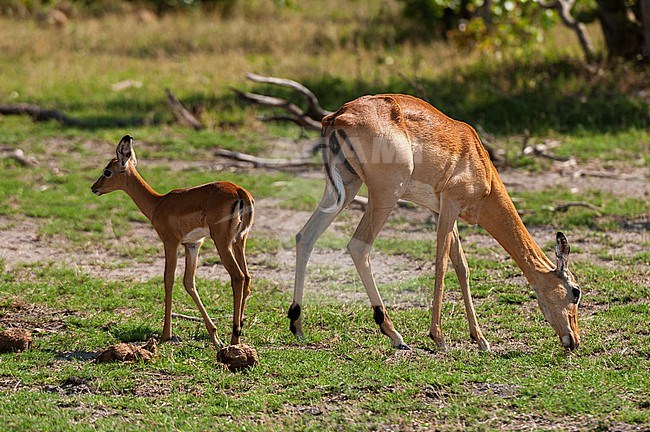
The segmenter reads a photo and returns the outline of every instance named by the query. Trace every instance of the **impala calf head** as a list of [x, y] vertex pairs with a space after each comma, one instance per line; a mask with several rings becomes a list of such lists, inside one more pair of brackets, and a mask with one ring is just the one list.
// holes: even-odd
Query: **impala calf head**
[[568, 260], [570, 249], [567, 239], [563, 233], [557, 232], [555, 252], [557, 257], [557, 266], [555, 270], [548, 274], [548, 278], [544, 286], [536, 290], [539, 306], [544, 316], [559, 336], [563, 346], [572, 350], [578, 347], [579, 343], [578, 310], [581, 294], [580, 290], [572, 274], [568, 269]]
[[93, 193], [98, 196], [109, 193], [116, 190], [124, 190], [128, 171], [136, 167], [137, 161], [133, 147], [133, 138], [129, 135], [125, 135], [120, 141], [116, 150], [116, 157], [111, 160], [105, 167], [102, 175], [91, 187]]

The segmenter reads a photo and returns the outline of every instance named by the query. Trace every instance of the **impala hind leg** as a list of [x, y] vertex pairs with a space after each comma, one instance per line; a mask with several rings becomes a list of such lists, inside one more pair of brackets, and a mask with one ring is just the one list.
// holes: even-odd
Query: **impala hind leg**
[[326, 187], [324, 195], [318, 207], [301, 230], [296, 235], [296, 264], [293, 301], [288, 311], [288, 317], [290, 320], [290, 331], [299, 338], [303, 338], [302, 323], [302, 309], [301, 309], [306, 273], [307, 265], [315, 243], [343, 209], [349, 205], [356, 195], [362, 183], [361, 179], [355, 176], [353, 178], [350, 172], [350, 177], [344, 180], [345, 190], [345, 199], [344, 204], [341, 210], [332, 213], [321, 210], [329, 206], [331, 201], [330, 184]]
[[203, 241], [189, 244], [184, 244], [185, 252], [185, 271], [183, 281], [184, 286], [187, 292], [193, 300], [199, 310], [211, 340], [216, 347], [221, 347], [224, 345], [217, 335], [217, 328], [209, 316], [199, 296], [195, 282], [195, 275], [197, 267], [199, 251]]
[[404, 342], [402, 336], [395, 329], [387, 313], [376, 284], [372, 271], [370, 261], [370, 252], [376, 238], [392, 211], [397, 201], [397, 195], [392, 198], [383, 196], [384, 201], [378, 204], [370, 194], [367, 208], [352, 238], [348, 244], [348, 249], [359, 274], [373, 309], [373, 316], [375, 321], [380, 327], [381, 332], [390, 338], [392, 347], [406, 350], [410, 349]]
[[219, 227], [213, 236], [212, 236], [220, 256], [222, 264], [229, 274], [231, 278], [231, 284], [233, 296], [233, 317], [232, 332], [230, 344], [235, 345], [240, 343], [242, 308], [245, 276], [234, 255], [232, 244], [229, 239], [219, 236]]
[[247, 300], [251, 292], [250, 283], [251, 285], [251, 278], [249, 273], [245, 256], [245, 252], [247, 236], [244, 237], [236, 241], [233, 245], [233, 250], [235, 259], [244, 276], [242, 299], [239, 318], [240, 326], [240, 332], [244, 325], [244, 313]]

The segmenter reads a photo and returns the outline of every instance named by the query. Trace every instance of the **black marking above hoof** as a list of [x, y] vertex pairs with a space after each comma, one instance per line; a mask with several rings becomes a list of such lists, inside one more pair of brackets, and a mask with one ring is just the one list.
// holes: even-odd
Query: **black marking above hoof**
[[233, 336], [240, 337], [242, 333], [241, 328], [236, 325], [233, 325], [232, 332]]
[[408, 345], [404, 344], [401, 344], [396, 347], [397, 350], [401, 350], [410, 351], [411, 349]]
[[292, 334], [296, 335], [297, 333], [297, 329], [294, 323], [294, 321], [291, 321], [289, 328], [292, 333]]
[[288, 318], [292, 320], [293, 321], [295, 321], [299, 319], [301, 314], [301, 308], [299, 304], [295, 303], [293, 303], [290, 307], [287, 314]]
[[382, 306], [373, 306], [373, 317], [377, 325], [380, 325], [384, 323], [385, 319], [385, 315], [384, 310]]

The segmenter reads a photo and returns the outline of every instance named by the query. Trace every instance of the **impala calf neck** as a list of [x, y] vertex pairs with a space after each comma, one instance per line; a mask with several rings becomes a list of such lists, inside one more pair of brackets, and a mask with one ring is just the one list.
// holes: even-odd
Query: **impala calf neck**
[[405, 199], [428, 208], [437, 220], [436, 235], [435, 278], [430, 336], [441, 349], [446, 348], [440, 325], [445, 275], [449, 258], [458, 277], [468, 319], [470, 336], [482, 350], [489, 350], [489, 345], [479, 327], [469, 287], [469, 270], [458, 234], [457, 218], [483, 226], [509, 254], [521, 269], [535, 292], [542, 313], [558, 335], [563, 346], [573, 350], [580, 342], [577, 318], [580, 291], [568, 268], [569, 244], [563, 233], [556, 233], [556, 266], [542, 251], [525, 228], [503, 184], [473, 128], [465, 123], [451, 119], [424, 101], [407, 95], [389, 94], [362, 97], [347, 103], [336, 112], [325, 117], [322, 122], [323, 158], [326, 175], [325, 191], [319, 206], [296, 236], [296, 265], [293, 302], [288, 312], [291, 332], [302, 337], [302, 302], [307, 264], [315, 243], [340, 212], [353, 200], [361, 185], [365, 182], [368, 192], [368, 203], [362, 218], [347, 247], [359, 274], [372, 306], [374, 319], [395, 348], [408, 349], [401, 336], [394, 327], [386, 311], [371, 270], [370, 253], [373, 243], [399, 199]]
[[164, 277], [165, 297], [164, 320], [162, 340], [166, 341], [172, 338], [172, 296], [178, 249], [182, 244], [185, 251], [185, 271], [183, 279], [184, 287], [199, 309], [212, 342], [219, 347], [224, 345], [217, 335], [216, 327], [208, 315], [196, 289], [195, 278], [200, 247], [208, 235], [213, 239], [224, 267], [230, 275], [233, 294], [233, 319], [231, 344], [238, 344], [240, 340], [245, 305], [250, 292], [250, 278], [245, 257], [246, 241], [253, 223], [254, 209], [254, 200], [248, 191], [230, 182], [214, 182], [190, 188], [176, 189], [164, 195], [156, 192], [145, 182], [136, 169], [137, 161], [133, 146], [133, 138], [126, 134], [116, 148], [116, 155], [104, 169], [102, 176], [92, 185], [92, 192], [99, 196], [117, 190], [125, 191], [151, 223], [164, 245], [165, 260]]

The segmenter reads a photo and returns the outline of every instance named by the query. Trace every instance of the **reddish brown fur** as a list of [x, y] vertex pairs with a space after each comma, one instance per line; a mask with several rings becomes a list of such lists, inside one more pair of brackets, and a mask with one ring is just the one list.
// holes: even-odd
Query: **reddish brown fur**
[[142, 178], [136, 170], [137, 159], [133, 150], [133, 139], [126, 135], [119, 143], [116, 151], [117, 155], [106, 167], [103, 175], [93, 184], [92, 189], [95, 194], [100, 195], [120, 189], [128, 193], [141, 211], [150, 221], [163, 242], [165, 250], [165, 270], [164, 274], [165, 296], [165, 316], [162, 338], [164, 342], [172, 337], [171, 315], [171, 298], [177, 261], [177, 250], [180, 245], [184, 245], [186, 261], [183, 283], [199, 309], [214, 345], [222, 345], [217, 335], [215, 326], [207, 314], [196, 290], [194, 278], [198, 262], [198, 252], [207, 234], [214, 240], [224, 266], [230, 275], [234, 299], [232, 344], [239, 344], [246, 300], [250, 292], [250, 279], [245, 258], [245, 246], [248, 233], [253, 223], [254, 200], [248, 191], [230, 182], [216, 182], [189, 188], [175, 189], [164, 195], [158, 194]]
[[[444, 342], [440, 326], [444, 275], [450, 257], [458, 274], [470, 325], [470, 335], [484, 349], [490, 349], [478, 326], [469, 288], [469, 270], [460, 242], [456, 221], [460, 217], [471, 223], [479, 223], [498, 241], [520, 266], [536, 293], [542, 312], [560, 337], [564, 346], [575, 348], [579, 343], [579, 330], [577, 322], [577, 300], [571, 292], [577, 288], [570, 272], [558, 270], [536, 244], [522, 223], [496, 170], [473, 128], [465, 123], [451, 119], [427, 103], [410, 95], [387, 95], [365, 96], [347, 103], [323, 120], [323, 134], [327, 142], [342, 136], [339, 155], [331, 145], [324, 153], [328, 175], [327, 189], [319, 207], [297, 236], [296, 278], [293, 305], [301, 305], [307, 262], [314, 243], [336, 216], [354, 197], [363, 181], [368, 188], [368, 207], [348, 247], [373, 307], [383, 307], [370, 267], [369, 254], [374, 241], [399, 198], [412, 201], [430, 209], [437, 217], [437, 238], [435, 284], [430, 335], [442, 347]], [[381, 326], [395, 346], [403, 346], [402, 337], [390, 326]], [[291, 323], [298, 335], [302, 334], [300, 317]], [[568, 252], [557, 256], [566, 261]], [[332, 196], [337, 196], [336, 204], [331, 205]], [[352, 166], [353, 172], [345, 167]]]

